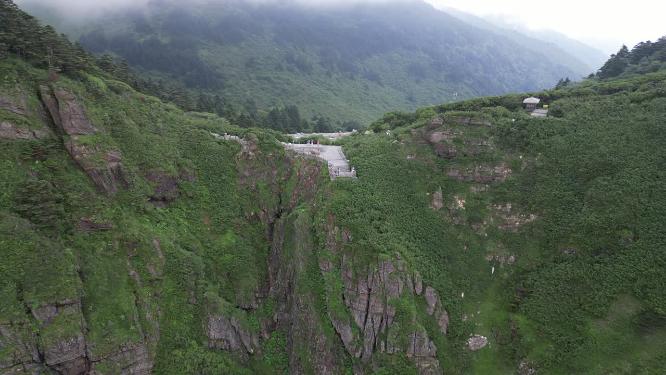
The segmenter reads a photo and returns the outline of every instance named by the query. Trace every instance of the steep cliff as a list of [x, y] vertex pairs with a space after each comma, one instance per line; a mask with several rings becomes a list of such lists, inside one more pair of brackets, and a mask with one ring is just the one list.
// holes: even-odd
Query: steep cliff
[[264, 130], [239, 128], [212, 114], [182, 112], [107, 76], [85, 73], [57, 78], [12, 57], [0, 62], [0, 203], [0, 373], [120, 374], [329, 374], [552, 373], [660, 372], [663, 366], [666, 327], [663, 280], [664, 144], [665, 73], [659, 72], [619, 81], [587, 83], [539, 94], [550, 106], [549, 118], [532, 118], [520, 108], [522, 96], [487, 98], [423, 109], [413, 114], [390, 114], [373, 125], [373, 134], [356, 134], [340, 141], [359, 178], [330, 180], [325, 164], [284, 151], [282, 134]]

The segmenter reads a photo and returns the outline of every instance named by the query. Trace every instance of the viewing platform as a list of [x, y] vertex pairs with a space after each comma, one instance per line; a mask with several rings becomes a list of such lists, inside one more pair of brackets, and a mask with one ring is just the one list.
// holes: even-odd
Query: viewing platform
[[301, 144], [283, 143], [286, 149], [307, 156], [318, 158], [327, 162], [330, 176], [332, 180], [338, 178], [357, 178], [356, 172], [355, 168], [350, 166], [349, 162], [345, 156], [341, 146], [336, 146], [313, 144]]

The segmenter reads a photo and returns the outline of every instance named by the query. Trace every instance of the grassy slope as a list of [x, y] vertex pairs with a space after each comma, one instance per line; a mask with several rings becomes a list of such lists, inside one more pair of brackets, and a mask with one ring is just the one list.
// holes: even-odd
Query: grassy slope
[[[82, 171], [69, 159], [60, 141], [54, 138], [41, 141], [0, 141], [2, 153], [0, 209], [3, 261], [0, 266], [2, 303], [0, 322], [23, 321], [34, 324], [22, 306], [38, 306], [81, 296], [89, 346], [98, 354], [141, 339], [140, 332], [153, 333], [153, 323], [142, 320], [144, 315], [159, 316], [161, 337], [157, 348], [157, 370], [161, 373], [185, 373], [193, 371], [204, 373], [237, 372], [242, 370], [225, 353], [206, 350], [203, 330], [203, 292], [212, 290], [230, 302], [254, 291], [264, 275], [268, 245], [262, 225], [243, 216], [258, 203], [246, 192], [240, 193], [237, 174], [236, 155], [241, 147], [234, 141], [216, 141], [208, 131], [237, 133], [258, 141], [261, 152], [271, 152], [277, 160], [284, 154], [275, 144], [274, 136], [265, 132], [243, 132], [215, 116], [208, 119], [186, 116], [182, 111], [136, 92], [120, 82], [89, 76], [77, 81], [63, 78], [56, 84], [70, 89], [83, 101], [95, 126], [104, 132], [93, 141], [107, 143], [121, 149], [124, 164], [131, 177], [133, 187], [111, 198], [98, 194]], [[157, 209], [146, 201], [153, 189], [143, 176], [154, 169], [172, 174], [184, 170], [195, 172], [196, 183], [181, 182], [181, 197], [166, 209]], [[4, 60], [0, 66], [2, 92], [21, 92], [35, 105], [37, 83], [46, 79], [46, 73], [15, 60]], [[81, 217], [92, 217], [96, 222], [113, 222], [113, 230], [87, 234], [76, 229], [75, 225]], [[58, 330], [76, 329], [71, 323], [53, 324]], [[138, 272], [141, 284], [131, 277], [130, 270]], [[6, 111], [0, 111], [0, 119], [12, 119]], [[255, 167], [262, 168], [262, 163], [273, 159], [260, 158]], [[156, 249], [155, 242], [160, 244], [163, 258]], [[192, 296], [200, 299], [197, 304], [190, 303]], [[54, 340], [65, 334], [55, 331]], [[41, 332], [43, 340], [49, 333]]]
[[[392, 134], [356, 135], [344, 141], [345, 151], [361, 177], [356, 181], [336, 181], [317, 202], [317, 211], [298, 210], [288, 219], [296, 238], [308, 238], [302, 223], [326, 221], [324, 215], [335, 214], [338, 226], [350, 229], [354, 239], [347, 249], [360, 262], [398, 254], [438, 290], [452, 319], [448, 337], [432, 334], [444, 371], [455, 373], [512, 373], [523, 359], [547, 373], [627, 373], [663, 371], [666, 337], [666, 306], [663, 281], [665, 240], [662, 224], [666, 204], [664, 187], [665, 73], [661, 72], [542, 93], [555, 117], [535, 120], [520, 111], [521, 96], [486, 98], [426, 109], [397, 118]], [[0, 141], [0, 237], [4, 260], [0, 264], [1, 296], [0, 323], [21, 321], [40, 330], [24, 308], [81, 296], [90, 345], [102, 354], [155, 328], [142, 317], [161, 312], [155, 373], [274, 373], [286, 370], [285, 333], [277, 330], [263, 345], [265, 354], [241, 366], [226, 352], [207, 350], [202, 324], [207, 303], [226, 309], [247, 299], [265, 278], [268, 247], [263, 226], [245, 216], [279, 200], [265, 180], [254, 193], [238, 186], [239, 168], [283, 173], [281, 149], [274, 144], [275, 134], [237, 129], [218, 117], [190, 116], [110, 80], [89, 76], [76, 81], [64, 78], [59, 83], [82, 98], [93, 121], [104, 133], [93, 140], [120, 148], [134, 187], [110, 199], [96, 193], [85, 175], [68, 158], [59, 141]], [[463, 148], [465, 140], [488, 139], [494, 146], [482, 154], [449, 160], [437, 158], [420, 133], [436, 113], [479, 115], [492, 120], [493, 127], [446, 126], [463, 134], [456, 144]], [[157, 209], [145, 201], [152, 188], [142, 176], [151, 169], [169, 172], [195, 171], [196, 182], [181, 184], [182, 196], [166, 209]], [[514, 171], [506, 182], [494, 184], [486, 191], [473, 193], [470, 184], [446, 178], [447, 169], [504, 162]], [[13, 59], [0, 64], [2, 92], [24, 92], [34, 109], [37, 102], [35, 88], [47, 75]], [[516, 233], [499, 230], [490, 205], [511, 202], [519, 212], [534, 213], [539, 218]], [[257, 140], [262, 152], [245, 166], [237, 161], [238, 143], [214, 140], [208, 131], [238, 133]], [[313, 299], [324, 300], [324, 289], [341, 287], [332, 278], [325, 287], [313, 259], [307, 259], [300, 287], [312, 291]], [[73, 228], [81, 216], [115, 224], [111, 231], [86, 234]], [[56, 341], [77, 328], [76, 322], [59, 322], [40, 332], [42, 339]], [[491, 346], [473, 354], [463, 348], [469, 333], [488, 335]], [[412, 367], [403, 357], [380, 357], [380, 373]], [[256, 330], [258, 320], [273, 313], [268, 303], [242, 320]], [[433, 192], [442, 189], [445, 207], [437, 212], [429, 208]], [[516, 255], [517, 262], [511, 266], [484, 259], [489, 255]], [[399, 314], [415, 313], [414, 300], [397, 302]], [[288, 242], [288, 251], [310, 253], [309, 246]], [[338, 305], [318, 306], [316, 311], [325, 322], [327, 308], [334, 312]], [[465, 198], [465, 209], [456, 209], [452, 204], [454, 196]], [[325, 234], [314, 232], [315, 255]], [[436, 332], [434, 322], [424, 317], [427, 331]], [[39, 126], [34, 115], [23, 126]], [[127, 271], [133, 269], [140, 275], [141, 285]], [[1, 119], [17, 120], [2, 110]], [[563, 249], [576, 249], [575, 255], [564, 255]], [[155, 251], [158, 240], [164, 259]]]
[[[406, 115], [391, 134], [359, 135], [344, 141], [345, 151], [360, 175], [359, 181], [338, 184], [331, 207], [341, 222], [354, 230], [356, 254], [370, 256], [399, 252], [424, 274], [424, 279], [439, 289], [452, 316], [451, 332], [445, 341], [436, 341], [443, 365], [454, 373], [513, 373], [522, 359], [546, 373], [652, 373], [662, 371], [666, 352], [666, 299], [664, 283], [666, 236], [663, 227], [663, 214], [666, 210], [664, 182], [666, 103], [666, 72], [662, 72], [604, 82], [589, 81], [573, 88], [540, 93], [551, 106], [552, 117], [545, 119], [531, 118], [520, 110], [521, 96], [486, 98], [421, 110], [413, 115]], [[435, 114], [459, 110], [492, 119], [493, 127], [446, 126], [464, 133], [462, 139], [484, 138], [496, 146], [480, 156], [440, 160], [418, 134]], [[486, 192], [472, 193], [470, 183], [457, 182], [444, 176], [448, 168], [504, 161], [514, 169], [510, 179], [492, 185]], [[518, 212], [535, 214], [539, 218], [516, 233], [499, 230], [490, 205], [511, 202]], [[471, 332], [489, 336], [490, 347], [474, 354], [460, 349]], [[431, 194], [441, 187], [446, 208], [437, 212], [429, 208]], [[515, 255], [517, 260], [513, 266], [485, 260], [486, 255]], [[452, 208], [453, 196], [466, 198], [464, 210]], [[575, 255], [566, 255], [565, 249], [575, 249]], [[376, 129], [388, 127], [380, 121]]]

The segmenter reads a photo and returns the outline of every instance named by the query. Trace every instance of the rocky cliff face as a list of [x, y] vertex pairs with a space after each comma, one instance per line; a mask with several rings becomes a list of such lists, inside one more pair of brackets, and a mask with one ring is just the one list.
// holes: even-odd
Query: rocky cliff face
[[[366, 367], [372, 368], [373, 358], [377, 353], [396, 354], [401, 352], [413, 361], [420, 374], [438, 374], [442, 372], [437, 355], [437, 348], [430, 335], [447, 333], [449, 317], [435, 289], [429, 286], [425, 286], [419, 273], [410, 271], [408, 266], [398, 254], [390, 259], [380, 259], [369, 264], [363, 263], [345, 250], [345, 245], [352, 241], [352, 233], [337, 227], [333, 216], [329, 216], [326, 228], [326, 249], [339, 263], [329, 260], [320, 261], [319, 267], [326, 280], [340, 278], [343, 286], [341, 297], [329, 294], [329, 305], [336, 299], [342, 297], [343, 311], [329, 311], [329, 318], [349, 355], [360, 360], [356, 368], [356, 373], [364, 373]], [[425, 302], [427, 309], [426, 313], [435, 320], [439, 328], [439, 332], [428, 332], [416, 315], [398, 311], [400, 304], [405, 303], [419, 305], [418, 300]]]
[[64, 146], [72, 158], [88, 175], [99, 190], [107, 194], [115, 194], [119, 189], [128, 187], [129, 181], [122, 164], [122, 156], [119, 150], [106, 147], [100, 144], [87, 142], [83, 137], [95, 135], [100, 132], [93, 125], [86, 114], [85, 108], [70, 91], [60, 88], [41, 85], [40, 90], [41, 98], [57, 131], [63, 138]]
[[[192, 161], [139, 163], [135, 154], [159, 139], [143, 140], [137, 148], [125, 147], [118, 129], [108, 127], [116, 119], [95, 123], [85, 103], [91, 103], [84, 89], [57, 82], [38, 86], [39, 97], [0, 96], [0, 142], [23, 147], [29, 152], [17, 158], [27, 170], [27, 178], [44, 180], [57, 196], [48, 198], [66, 230], [59, 234], [39, 227], [10, 211], [11, 221], [0, 210], [0, 226], [14, 235], [17, 219], [27, 230], [55, 246], [34, 254], [30, 251], [43, 248], [38, 240], [25, 253], [38, 258], [24, 267], [32, 271], [38, 263], [53, 267], [44, 273], [62, 276], [56, 285], [69, 288], [61, 294], [44, 284], [33, 288], [42, 294], [31, 300], [25, 289], [33, 280], [13, 280], [5, 286], [19, 311], [10, 315], [0, 308], [0, 373], [119, 374], [147, 374], [160, 371], [160, 355], [175, 356], [173, 347], [166, 351], [161, 346], [169, 338], [180, 347], [183, 341], [194, 342], [208, 355], [212, 353], [239, 367], [251, 367], [267, 354], [267, 342], [281, 336], [287, 370], [293, 374], [339, 374], [353, 369], [356, 374], [372, 374], [387, 356], [405, 357], [422, 374], [442, 373], [436, 338], [448, 332], [449, 316], [437, 291], [429, 285], [397, 254], [368, 261], [355, 258], [347, 247], [354, 242], [352, 230], [339, 228], [322, 199], [331, 187], [324, 163], [287, 154], [275, 139], [259, 132], [220, 137], [198, 128], [180, 134], [177, 142], [185, 143], [191, 136], [200, 136], [192, 153], [207, 141], [222, 143], [213, 150], [225, 152], [226, 174], [213, 174], [212, 184]], [[250, 283], [231, 284], [230, 269], [220, 273], [217, 262], [229, 262], [229, 256], [247, 256], [241, 253], [217, 257], [224, 246], [238, 246], [244, 230], [250, 232], [251, 245], [243, 249], [260, 254], [256, 270], [236, 269], [232, 272], [257, 272]], [[207, 198], [225, 187], [235, 199], [220, 203], [229, 205], [231, 214], [208, 217], [209, 207], [188, 211], [190, 204], [214, 205], [219, 201], [193, 200], [197, 193]], [[173, 319], [189, 319], [188, 332], [173, 334]], [[47, 255], [59, 260], [66, 256], [67, 272], [43, 259]], [[443, 209], [444, 199], [440, 190], [433, 198], [433, 209]], [[196, 221], [198, 232], [178, 231]], [[84, 188], [67, 194], [73, 180]], [[84, 173], [96, 191], [85, 184]], [[68, 214], [56, 211], [65, 204]], [[196, 189], [206, 182], [210, 190]], [[1, 275], [12, 275], [0, 266]], [[129, 92], [121, 100], [133, 100]], [[229, 285], [240, 285], [238, 290], [230, 290]], [[161, 136], [162, 128], [152, 130]]]

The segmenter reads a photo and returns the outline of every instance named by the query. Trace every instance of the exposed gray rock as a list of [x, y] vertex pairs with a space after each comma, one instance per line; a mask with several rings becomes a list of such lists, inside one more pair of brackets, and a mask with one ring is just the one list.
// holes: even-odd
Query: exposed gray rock
[[144, 343], [136, 343], [134, 344], [127, 344], [120, 347], [109, 356], [102, 358], [92, 357], [92, 374], [104, 374], [97, 369], [101, 367], [108, 369], [110, 367], [122, 375], [148, 375], [152, 373], [153, 365], [153, 360], [152, 356]]
[[91, 233], [89, 232], [105, 231], [113, 229], [114, 227], [113, 223], [107, 222], [100, 222], [96, 221], [92, 218], [85, 217], [80, 219], [76, 226], [79, 231], [84, 232]]
[[438, 143], [433, 145], [436, 154], [440, 157], [448, 159], [453, 159], [457, 157], [459, 153], [459, 151], [457, 147], [451, 143]]
[[537, 372], [536, 368], [533, 367], [533, 364], [528, 361], [524, 359], [520, 363], [518, 367], [518, 375], [535, 375]]
[[87, 135], [96, 133], [97, 129], [91, 123], [86, 114], [85, 109], [83, 106], [72, 93], [63, 89], [57, 88], [52, 91], [58, 103], [58, 111], [60, 116], [61, 126], [64, 133], [71, 136], [76, 135]]
[[443, 206], [443, 195], [442, 190], [440, 187], [437, 191], [432, 194], [432, 198], [431, 207], [432, 209], [437, 211], [441, 209]]
[[433, 315], [434, 312], [436, 307], [439, 302], [439, 298], [436, 291], [432, 287], [428, 286], [429, 287], [426, 287], [424, 296], [427, 304], [427, 311], [428, 315]]
[[485, 337], [481, 335], [474, 335], [468, 339], [467, 343], [469, 350], [473, 351], [477, 351], [485, 347], [488, 343], [488, 339]]
[[20, 127], [13, 124], [9, 122], [3, 121], [0, 124], [0, 139], [19, 140], [32, 140], [43, 139], [49, 137], [49, 132], [45, 129], [29, 129]]
[[423, 283], [422, 278], [419, 272], [417, 270], [414, 274], [414, 283], [413, 281], [414, 287], [414, 291], [416, 295], [421, 295], [423, 291]]
[[46, 372], [41, 363], [40, 355], [36, 344], [37, 338], [33, 332], [29, 329], [27, 322], [15, 322], [11, 324], [0, 324], [0, 349], [3, 354], [0, 358], [0, 373], [5, 374], [40, 374]]
[[357, 345], [356, 338], [353, 331], [352, 327], [349, 321], [344, 321], [336, 318], [332, 316], [329, 311], [329, 317], [345, 348], [349, 354], [359, 359], [362, 353], [362, 349], [360, 345]]
[[91, 179], [99, 191], [109, 194], [114, 194], [121, 188], [129, 187], [129, 181], [124, 170], [120, 151], [106, 149], [101, 145], [90, 145], [81, 141], [81, 136], [94, 134], [98, 132], [88, 118], [83, 107], [72, 93], [60, 88], [52, 89], [42, 85], [40, 89], [41, 99], [50, 114], [52, 120], [59, 132], [69, 137], [63, 142], [66, 149], [72, 158]]
[[511, 169], [504, 163], [496, 166], [482, 165], [471, 168], [464, 169], [452, 168], [447, 172], [447, 176], [462, 182], [474, 182], [483, 184], [495, 182], [503, 182], [511, 173]]
[[471, 116], [446, 116], [443, 120], [447, 123], [452, 123], [461, 125], [484, 126], [492, 126], [491, 122], [485, 119]]
[[69, 300], [65, 300], [57, 303], [40, 306], [35, 308], [31, 310], [33, 316], [43, 325], [50, 324], [54, 318], [61, 314], [75, 314], [80, 313], [81, 309], [79, 301]]
[[235, 317], [229, 317], [222, 315], [209, 315], [206, 328], [206, 332], [208, 339], [208, 346], [211, 348], [226, 350], [238, 353], [253, 354], [260, 348], [258, 338], [255, 334], [251, 333], [247, 328], [243, 327], [240, 321]]
[[185, 182], [190, 182], [194, 181], [194, 175], [186, 171], [182, 171], [177, 175], [173, 175], [160, 171], [151, 171], [146, 174], [146, 179], [154, 185], [154, 192], [150, 198], [150, 202], [159, 207], [164, 207], [176, 200], [180, 193], [180, 183]]
[[83, 333], [85, 330], [80, 300], [64, 300], [56, 303], [39, 306], [31, 310], [32, 314], [39, 323], [42, 328], [46, 328], [60, 316], [69, 316], [65, 319], [68, 319], [79, 322], [78, 330], [69, 332], [60, 336], [56, 340], [44, 343], [42, 349], [42, 355], [44, 363], [50, 368], [54, 369], [62, 374], [75, 375], [87, 373], [90, 368], [90, 362], [86, 350], [86, 341]]
[[[343, 255], [341, 271], [344, 288], [343, 292], [344, 302], [349, 309], [353, 322], [360, 331], [362, 348], [355, 347], [356, 337], [349, 338], [350, 329], [345, 326], [344, 331], [340, 329], [340, 324], [333, 324], [341, 338], [345, 336], [344, 342], [348, 342], [345, 346], [350, 354], [368, 363], [376, 351], [390, 353], [404, 352], [413, 360], [421, 374], [442, 373], [436, 355], [436, 348], [425, 330], [416, 331], [403, 339], [397, 337], [397, 331], [392, 330], [396, 314], [396, 307], [389, 301], [394, 301], [406, 295], [420, 294], [423, 287], [421, 276], [408, 273], [402, 260], [380, 260], [376, 265], [359, 274], [355, 274], [351, 256]], [[426, 293], [433, 295], [434, 289], [426, 286]], [[438, 296], [435, 305], [442, 311]]]
[[73, 375], [84, 374], [88, 372], [90, 367], [86, 352], [86, 343], [83, 334], [80, 332], [73, 336], [56, 342], [44, 348], [44, 359], [47, 366], [54, 369], [62, 374]]
[[529, 223], [537, 219], [537, 216], [533, 214], [516, 213], [511, 203], [507, 203], [502, 205], [493, 205], [492, 208], [495, 215], [500, 221], [498, 228], [506, 231], [516, 232], [524, 225]]
[[410, 334], [408, 347], [406, 353], [407, 357], [413, 359], [420, 375], [436, 375], [442, 373], [439, 363], [436, 357], [437, 349], [435, 345], [429, 338], [425, 330], [419, 330]]
[[95, 145], [90, 146], [79, 142], [78, 138], [74, 136], [64, 143], [65, 147], [73, 159], [79, 166], [90, 178], [99, 191], [103, 192], [110, 195], [117, 193], [120, 188], [126, 188], [130, 185], [122, 164], [120, 152], [115, 150], [106, 151], [102, 151], [99, 146]]
[[439, 327], [442, 334], [447, 334], [448, 330], [449, 318], [448, 312], [444, 309], [442, 305], [438, 294], [436, 290], [428, 285], [425, 290], [424, 296], [426, 301], [427, 306], [426, 311], [428, 315], [434, 316], [437, 322]]
[[488, 254], [485, 258], [486, 260], [490, 262], [494, 262], [498, 263], [503, 266], [504, 265], [511, 265], [515, 263], [516, 261], [516, 256], [514, 255], [500, 254]]
[[25, 98], [23, 97], [16, 99], [11, 98], [3, 96], [0, 96], [0, 109], [8, 111], [15, 114], [24, 116], [28, 114], [28, 110]]

